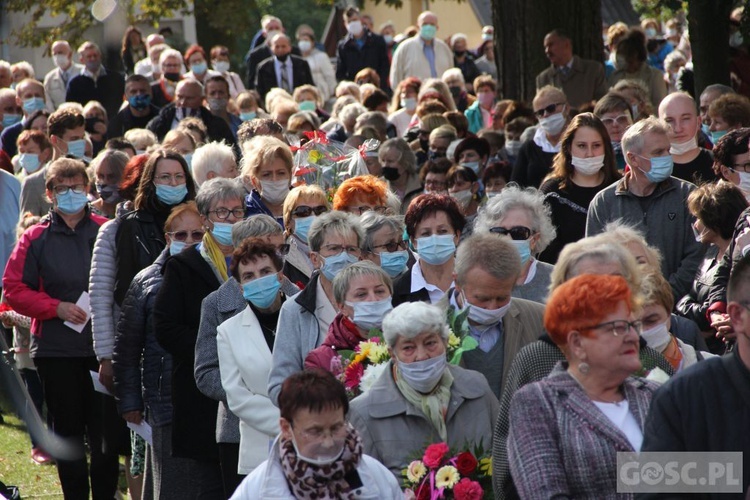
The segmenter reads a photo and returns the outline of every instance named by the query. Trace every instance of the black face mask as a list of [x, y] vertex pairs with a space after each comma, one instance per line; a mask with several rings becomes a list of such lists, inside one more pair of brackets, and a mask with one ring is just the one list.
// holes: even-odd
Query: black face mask
[[419, 139], [420, 147], [422, 150], [423, 151], [427, 152], [429, 149], [429, 140], [427, 139]]
[[450, 87], [449, 88], [451, 93], [454, 99], [458, 99], [461, 95], [463, 89], [459, 86], [452, 86]]
[[383, 167], [382, 172], [384, 178], [389, 181], [394, 181], [400, 178], [401, 174], [400, 174], [398, 169], [394, 167]]
[[465, 55], [467, 51], [465, 50], [455, 50], [454, 53], [456, 57], [461, 57]]
[[179, 72], [168, 72], [163, 74], [164, 78], [169, 81], [173, 82], [177, 82], [179, 81], [181, 76]]
[[95, 130], [95, 125], [98, 123], [103, 123], [103, 120], [100, 119], [96, 117], [88, 117], [90, 118], [85, 118], [85, 131], [91, 134], [93, 133], [97, 133]]
[[283, 54], [285, 55], [277, 55], [276, 58], [282, 63], [286, 61], [288, 57], [288, 54]]

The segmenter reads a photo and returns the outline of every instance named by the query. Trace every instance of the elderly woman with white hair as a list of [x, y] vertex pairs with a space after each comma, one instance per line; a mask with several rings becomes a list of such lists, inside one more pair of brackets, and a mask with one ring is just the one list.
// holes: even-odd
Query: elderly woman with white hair
[[238, 177], [238, 171], [237, 162], [233, 151], [231, 147], [223, 142], [209, 142], [197, 148], [194, 152], [192, 158], [192, 174], [197, 187], [199, 187], [208, 180], [219, 177], [232, 179]]
[[475, 99], [477, 98], [467, 92], [467, 86], [465, 77], [461, 69], [456, 66], [445, 71], [442, 76], [442, 80], [448, 87], [456, 105], [458, 111], [462, 113], [477, 100]]
[[393, 279], [410, 269], [409, 263], [414, 263], [414, 258], [409, 252], [407, 242], [403, 239], [404, 225], [401, 217], [379, 214], [373, 211], [368, 211], [360, 217], [360, 223], [365, 235], [362, 246], [363, 258], [368, 260], [379, 266]]
[[448, 363], [446, 354], [449, 330], [442, 310], [435, 306], [420, 302], [401, 304], [383, 319], [383, 335], [391, 356], [386, 368], [369, 390], [350, 403], [349, 420], [362, 437], [365, 453], [379, 460], [399, 479], [403, 470], [414, 456], [420, 454], [428, 444], [444, 442], [453, 448], [472, 448], [476, 445], [490, 446], [490, 437], [498, 411], [498, 403], [485, 378], [480, 374]]
[[546, 248], [556, 235], [556, 229], [552, 223], [549, 208], [545, 205], [543, 195], [534, 188], [522, 189], [515, 185], [509, 185], [498, 195], [489, 201], [477, 217], [475, 233], [491, 233], [508, 237], [519, 252], [522, 266], [520, 275], [512, 291], [513, 297], [545, 303], [552, 272], [554, 266], [537, 260], [536, 256]]
[[416, 156], [406, 141], [400, 138], [393, 138], [384, 142], [379, 149], [379, 158], [382, 165], [383, 177], [387, 180], [390, 190], [397, 195], [402, 202], [401, 213], [405, 213], [411, 200], [422, 193], [422, 185], [418, 173]]

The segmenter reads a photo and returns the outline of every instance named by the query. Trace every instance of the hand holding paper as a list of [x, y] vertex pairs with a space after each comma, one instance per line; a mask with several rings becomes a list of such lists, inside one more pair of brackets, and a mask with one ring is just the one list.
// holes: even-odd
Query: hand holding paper
[[65, 302], [61, 302], [57, 308], [57, 313], [60, 318], [65, 320], [64, 325], [80, 333], [88, 322], [90, 315], [90, 298], [88, 292], [83, 291], [76, 304]]

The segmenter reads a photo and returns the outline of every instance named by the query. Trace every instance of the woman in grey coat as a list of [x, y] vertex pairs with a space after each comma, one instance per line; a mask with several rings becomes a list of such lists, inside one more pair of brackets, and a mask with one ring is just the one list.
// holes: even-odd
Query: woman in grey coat
[[604, 275], [583, 275], [572, 279], [557, 288], [548, 301], [545, 313], [545, 327], [553, 340], [563, 351], [567, 361], [560, 362], [549, 376], [541, 381], [526, 385], [517, 392], [511, 401], [510, 426], [507, 447], [512, 477], [521, 498], [623, 498], [616, 492], [617, 474], [617, 452], [639, 451], [643, 440], [643, 425], [656, 384], [630, 375], [641, 368], [639, 356], [639, 338], [641, 323], [635, 320], [633, 311], [637, 306], [626, 280], [620, 276]]

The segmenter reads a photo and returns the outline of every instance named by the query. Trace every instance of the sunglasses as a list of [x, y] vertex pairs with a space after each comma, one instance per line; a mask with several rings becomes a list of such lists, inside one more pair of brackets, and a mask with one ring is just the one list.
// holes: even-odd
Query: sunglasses
[[174, 240], [181, 242], [185, 242], [190, 234], [192, 241], [201, 241], [204, 235], [204, 231], [194, 230], [189, 232], [184, 230], [182, 231], [170, 232], [166, 233]]
[[307, 217], [312, 215], [313, 213], [318, 216], [328, 211], [327, 207], [322, 205], [313, 207], [303, 205], [299, 205], [292, 211], [292, 215], [296, 217]]
[[509, 229], [501, 227], [494, 227], [490, 229], [491, 233], [502, 235], [506, 235], [510, 236], [512, 240], [525, 240], [529, 239], [532, 233], [532, 230], [526, 227], [522, 226], [515, 226]]
[[554, 112], [558, 106], [560, 106], [565, 103], [553, 103], [539, 110], [534, 111], [534, 114], [539, 118], [543, 118], [545, 115], [554, 113]]

